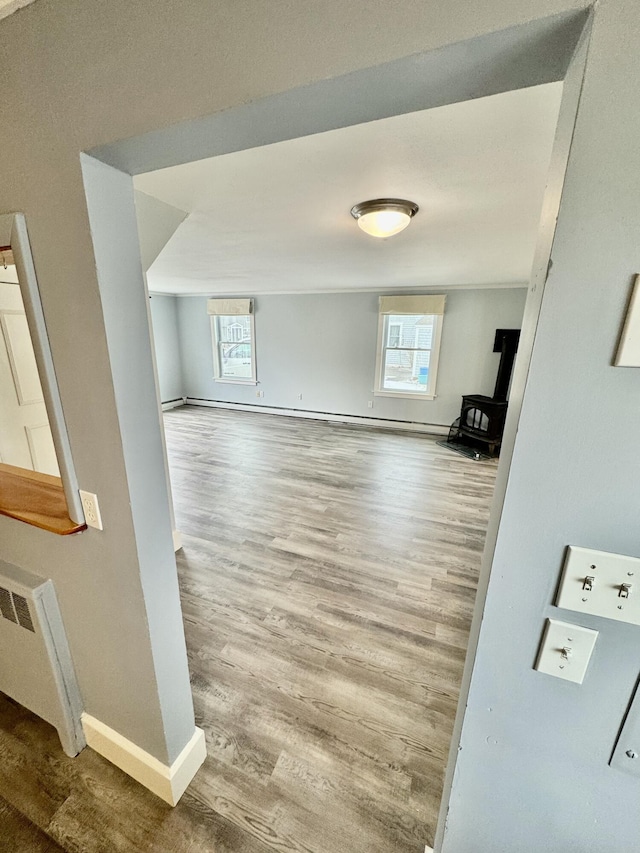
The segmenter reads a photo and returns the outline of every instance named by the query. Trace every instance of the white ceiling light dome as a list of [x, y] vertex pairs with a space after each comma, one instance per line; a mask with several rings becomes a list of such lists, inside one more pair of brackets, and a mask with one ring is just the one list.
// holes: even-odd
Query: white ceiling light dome
[[363, 202], [356, 205], [351, 209], [351, 214], [356, 220], [360, 228], [369, 235], [376, 237], [383, 238], [395, 235], [406, 228], [419, 209], [418, 205], [408, 200], [392, 198], [383, 198]]

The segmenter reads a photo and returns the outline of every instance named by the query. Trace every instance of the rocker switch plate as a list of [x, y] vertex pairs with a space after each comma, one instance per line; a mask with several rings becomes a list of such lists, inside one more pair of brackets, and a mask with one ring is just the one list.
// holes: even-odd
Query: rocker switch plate
[[633, 557], [569, 546], [564, 562], [563, 573], [556, 601], [558, 607], [633, 624], [640, 625], [640, 559]]
[[548, 618], [535, 667], [538, 671], [579, 684], [582, 684], [598, 634], [595, 630]]

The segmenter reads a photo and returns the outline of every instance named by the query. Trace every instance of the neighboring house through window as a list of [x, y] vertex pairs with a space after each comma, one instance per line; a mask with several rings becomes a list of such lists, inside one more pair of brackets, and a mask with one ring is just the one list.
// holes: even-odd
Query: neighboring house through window
[[377, 395], [433, 399], [435, 395], [440, 344], [445, 301], [445, 296], [398, 296], [380, 298], [380, 309], [375, 391]]
[[[234, 321], [227, 325], [226, 332], [230, 341], [239, 342], [243, 341], [245, 337], [245, 326], [234, 319], [236, 318], [225, 317], [223, 318], [219, 318], [220, 324], [222, 320], [228, 321], [233, 319]], [[244, 320], [248, 319], [248, 317], [242, 319]]]
[[208, 299], [207, 309], [211, 319], [213, 349], [214, 377], [215, 381], [242, 384], [256, 384], [255, 335], [253, 304], [251, 299]]
[[388, 325], [388, 341], [387, 343], [388, 347], [397, 347], [401, 345], [402, 331], [402, 322], [395, 322], [390, 317]]

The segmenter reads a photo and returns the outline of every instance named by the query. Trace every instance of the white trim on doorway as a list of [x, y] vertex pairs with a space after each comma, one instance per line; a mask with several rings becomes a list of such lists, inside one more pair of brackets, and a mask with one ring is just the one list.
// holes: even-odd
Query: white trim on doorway
[[171, 765], [166, 765], [110, 727], [88, 714], [83, 712], [81, 719], [87, 745], [172, 806], [176, 805], [189, 784], [206, 758], [205, 736], [203, 730], [196, 727], [192, 736], [179, 755]]

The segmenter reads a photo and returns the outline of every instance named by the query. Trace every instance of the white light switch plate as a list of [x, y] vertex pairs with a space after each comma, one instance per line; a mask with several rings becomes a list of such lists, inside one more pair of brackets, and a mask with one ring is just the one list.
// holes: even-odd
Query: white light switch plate
[[[570, 546], [567, 550], [559, 592], [555, 602], [558, 607], [630, 623], [640, 625], [640, 559], [627, 556]], [[622, 584], [629, 584], [629, 589], [625, 591]]]
[[535, 667], [538, 671], [580, 684], [582, 684], [591, 655], [598, 635], [597, 631], [587, 628], [551, 619], [548, 618]]

